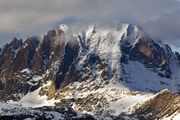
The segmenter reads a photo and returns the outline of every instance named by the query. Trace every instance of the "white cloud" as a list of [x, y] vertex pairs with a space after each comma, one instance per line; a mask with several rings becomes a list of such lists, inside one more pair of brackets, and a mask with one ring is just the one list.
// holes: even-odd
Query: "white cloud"
[[50, 29], [54, 27], [58, 23], [63, 21], [68, 23], [79, 22], [98, 22], [102, 24], [106, 24], [117, 23], [117, 21], [134, 23], [139, 25], [147, 31], [152, 36], [161, 38], [167, 40], [180, 39], [180, 17], [179, 13], [180, 9], [180, 2], [173, 0], [0, 0], [0, 41], [5, 39], [9, 40], [15, 36], [20, 37], [24, 37], [30, 34], [39, 34], [45, 32]]

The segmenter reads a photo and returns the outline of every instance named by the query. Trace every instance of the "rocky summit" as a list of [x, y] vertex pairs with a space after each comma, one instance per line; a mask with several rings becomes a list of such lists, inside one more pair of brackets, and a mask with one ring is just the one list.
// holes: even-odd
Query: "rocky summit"
[[[49, 31], [42, 36], [33, 36], [29, 37], [25, 40], [14, 38], [11, 43], [6, 44], [0, 51], [0, 98], [1, 102], [5, 102], [0, 110], [0, 118], [4, 117], [10, 117], [18, 119], [33, 118], [39, 117], [45, 119], [68, 119], [72, 118], [89, 120], [98, 119], [110, 119], [119, 120], [123, 119], [127, 120], [136, 119], [142, 120], [165, 119], [175, 119], [180, 117], [180, 97], [178, 93], [180, 93], [180, 54], [171, 50], [170, 46], [159, 41], [154, 40], [144, 32], [141, 28], [136, 25], [122, 23], [115, 27], [111, 27], [90, 25], [85, 29], [81, 30], [72, 29], [72, 27], [62, 24], [55, 29]], [[16, 111], [22, 111], [28, 116], [15, 115]], [[18, 109], [8, 116], [6, 112], [13, 111], [18, 105]], [[65, 115], [62, 109], [68, 109], [67, 116], [62, 116]], [[16, 104], [16, 107], [8, 104]], [[5, 106], [10, 106], [7, 110]], [[78, 112], [82, 114], [80, 118]]]

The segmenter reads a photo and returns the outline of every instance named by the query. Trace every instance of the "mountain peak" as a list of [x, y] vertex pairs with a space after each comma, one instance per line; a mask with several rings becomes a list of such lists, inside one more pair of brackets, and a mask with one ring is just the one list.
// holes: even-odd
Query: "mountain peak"
[[69, 28], [68, 25], [64, 24], [60, 24], [59, 26], [58, 24], [58, 29], [66, 33], [67, 32]]

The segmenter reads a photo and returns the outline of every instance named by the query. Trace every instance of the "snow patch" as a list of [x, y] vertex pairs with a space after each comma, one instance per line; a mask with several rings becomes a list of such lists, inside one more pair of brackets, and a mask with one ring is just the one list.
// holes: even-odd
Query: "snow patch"
[[61, 30], [66, 33], [67, 32], [69, 27], [68, 26], [64, 24], [60, 24], [59, 26], [58, 24], [58, 29]]
[[27, 68], [24, 69], [19, 72], [24, 73], [30, 74], [30, 70]]

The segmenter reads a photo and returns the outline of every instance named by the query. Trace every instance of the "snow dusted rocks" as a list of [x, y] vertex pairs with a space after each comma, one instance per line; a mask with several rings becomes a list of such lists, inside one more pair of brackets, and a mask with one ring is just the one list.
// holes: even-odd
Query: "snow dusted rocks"
[[68, 26], [64, 24], [60, 24], [59, 26], [58, 24], [58, 29], [66, 33], [68, 30]]
[[180, 105], [179, 107], [180, 100], [180, 96], [177, 94], [170, 92], [170, 91], [166, 89], [158, 93], [151, 99], [145, 102], [145, 103], [135, 110], [135, 113], [132, 113], [142, 118], [151, 120], [154, 119], [165, 119], [166, 117], [170, 119], [179, 119], [180, 117]]
[[16, 105], [7, 104], [3, 103], [0, 103], [0, 119], [3, 120], [37, 120], [95, 120], [95, 118], [93, 116], [86, 114], [76, 112], [72, 109], [67, 107], [46, 107], [48, 106], [44, 107], [36, 108], [35, 109], [23, 107]]
[[[32, 101], [28, 95], [43, 97], [43, 100], [55, 100], [56, 105], [72, 107], [75, 110], [101, 116], [117, 116], [125, 112], [130, 116], [136, 105], [140, 105], [150, 98], [154, 96], [153, 93], [156, 93], [166, 88], [176, 93], [180, 92], [180, 83], [179, 78], [180, 68], [179, 53], [174, 53], [168, 45], [152, 40], [147, 34], [143, 32], [141, 28], [135, 25], [129, 24], [121, 24], [116, 27], [103, 27], [91, 25], [86, 29], [81, 32], [71, 31], [71, 28], [66, 25], [59, 25], [57, 30], [51, 30], [42, 36], [40, 37], [30, 37], [25, 41], [15, 39], [10, 43], [4, 46], [0, 52], [0, 99], [4, 101], [13, 100], [28, 101]], [[50, 84], [43, 86], [48, 80]]]

